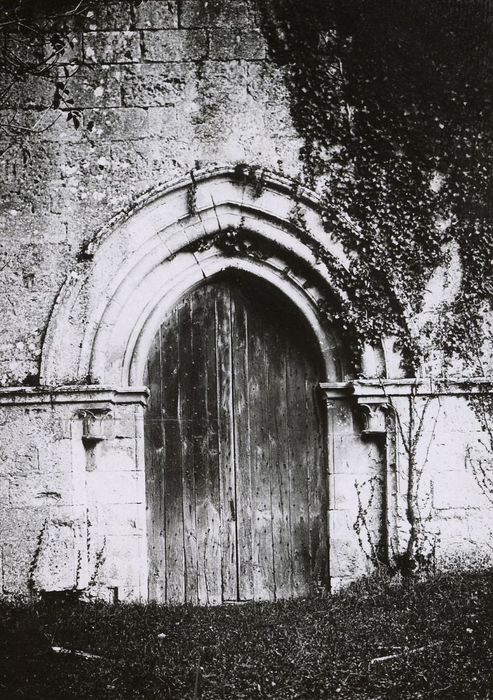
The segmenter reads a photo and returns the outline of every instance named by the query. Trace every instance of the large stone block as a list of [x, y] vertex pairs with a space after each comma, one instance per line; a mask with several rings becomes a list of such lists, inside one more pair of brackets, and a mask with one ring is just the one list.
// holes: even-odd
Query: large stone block
[[54, 46], [50, 40], [53, 35], [43, 36], [36, 36], [32, 34], [28, 37], [20, 33], [13, 33], [5, 35], [5, 46], [11, 61], [11, 65], [24, 63], [33, 67], [31, 72], [45, 72], [54, 65], [70, 64], [82, 58], [81, 34], [75, 31], [67, 35], [57, 34], [57, 40], [63, 39], [63, 48], [58, 45]]
[[122, 105], [127, 106], [149, 107], [158, 106], [174, 107], [188, 97], [193, 98], [191, 94], [194, 88], [195, 78], [195, 69], [193, 64], [178, 64], [169, 63], [156, 65], [153, 64], [122, 68], [121, 83]]
[[39, 112], [43, 109], [47, 109], [52, 105], [55, 91], [55, 81], [52, 77], [27, 75], [21, 82], [7, 73], [0, 73], [0, 94], [2, 94], [2, 107], [14, 109], [34, 109]]
[[99, 32], [88, 32], [83, 35], [84, 57], [86, 62], [95, 64], [132, 63], [139, 62], [141, 56], [140, 49], [140, 36], [138, 32], [129, 31], [125, 32]]
[[449, 426], [445, 425], [441, 429], [435, 430], [433, 434], [425, 433], [420, 440], [416, 448], [416, 461], [418, 468], [422, 468], [423, 465], [427, 464], [431, 472], [442, 471], [463, 471], [469, 444], [474, 441], [478, 433], [458, 431], [453, 431], [447, 430]]
[[339, 540], [347, 540], [354, 537], [354, 531], [353, 527], [354, 523], [354, 513], [342, 510], [335, 510], [337, 509], [328, 511], [328, 519], [329, 535], [331, 539], [333, 538]]
[[34, 474], [39, 471], [39, 448], [38, 443], [30, 440], [23, 444], [9, 443], [3, 443], [0, 447], [0, 474], [4, 474], [10, 476], [22, 476]]
[[[39, 220], [44, 203], [43, 199], [47, 183], [51, 179], [56, 176], [56, 168], [63, 146], [57, 143], [41, 143], [36, 138], [33, 142], [25, 142], [23, 147], [11, 145], [4, 154], [6, 161], [3, 165], [11, 167], [6, 168], [6, 173], [12, 184], [17, 183], [18, 201], [24, 201], [25, 209], [17, 213], [15, 218], [16, 227], [22, 228], [24, 216], [33, 215], [33, 226], [41, 231], [44, 225]], [[32, 114], [32, 119], [24, 122], [26, 128], [33, 128], [36, 120]], [[9, 195], [9, 209], [15, 207], [16, 198], [12, 197], [13, 191]], [[56, 119], [60, 114], [51, 110], [50, 114], [51, 120]], [[25, 116], [25, 112], [15, 111], [15, 119]], [[40, 246], [40, 241], [33, 236], [34, 241]], [[50, 104], [53, 97], [50, 93]], [[23, 121], [19, 125], [23, 127]], [[9, 240], [13, 236], [9, 235]]]
[[174, 30], [143, 31], [143, 57], [145, 61], [154, 62], [180, 62], [197, 61], [206, 57], [208, 45], [206, 32], [202, 30]]
[[447, 511], [441, 511], [437, 513], [436, 522], [439, 530], [438, 551], [438, 556], [441, 565], [446, 564], [448, 568], [475, 565], [490, 566], [493, 554], [491, 548], [491, 542], [493, 535], [492, 519], [493, 509], [489, 508], [481, 512], [477, 511], [455, 510], [459, 517], [452, 518]]
[[42, 530], [45, 523], [49, 520], [50, 512], [50, 508], [42, 506], [38, 503], [32, 508], [16, 508], [10, 507], [6, 508], [0, 512], [0, 536], [2, 541], [16, 543], [19, 547], [19, 542], [23, 542], [27, 549], [34, 547], [34, 543], [42, 536]]
[[216, 135], [223, 135], [225, 126], [234, 129], [237, 139], [240, 133], [236, 124], [225, 123], [224, 114], [238, 113], [239, 118], [243, 112], [247, 112], [252, 125], [256, 117], [256, 106], [248, 94], [247, 88], [248, 84], [248, 65], [244, 62], [233, 63], [229, 62], [219, 62], [207, 60], [201, 67], [197, 82], [197, 101], [199, 109], [193, 116], [193, 121], [198, 125], [202, 124], [211, 131], [216, 125], [216, 119], [223, 121], [223, 129]]
[[[186, 123], [182, 114], [178, 113], [173, 104], [168, 106], [158, 106], [147, 108], [149, 136], [152, 138], [170, 138], [171, 135], [186, 127]], [[193, 130], [192, 135], [193, 138]]]
[[265, 40], [260, 31], [255, 29], [251, 30], [246, 29], [216, 28], [211, 32], [209, 57], [213, 60], [221, 60], [225, 61], [241, 59], [248, 60], [261, 60], [265, 58], [266, 52]]
[[3, 593], [26, 593], [32, 583], [32, 576], [50, 517], [49, 509], [37, 507], [31, 508], [5, 508], [0, 511], [0, 539], [2, 551]]
[[28, 474], [11, 476], [9, 482], [9, 503], [11, 507], [33, 508], [41, 506], [51, 506], [59, 504], [71, 505], [84, 502], [84, 494], [75, 488], [73, 476], [64, 472], [49, 474], [32, 473]]
[[49, 74], [49, 69], [57, 65], [73, 64], [82, 58], [82, 37], [76, 26], [68, 32], [55, 26], [52, 32], [42, 32], [38, 33], [32, 32], [27, 36], [22, 31], [15, 33], [7, 33], [4, 38], [6, 48], [10, 61], [4, 65], [12, 68], [16, 65], [21, 66], [29, 66], [29, 72], [33, 74]]
[[466, 471], [465, 468], [462, 472], [458, 471], [449, 472], [443, 471], [438, 473], [433, 476], [433, 504], [435, 508], [439, 510], [446, 509], [483, 508], [488, 506], [488, 499], [482, 490], [478, 479], [472, 471]]
[[[111, 535], [130, 535], [143, 534], [145, 529], [145, 506], [142, 504], [107, 504], [98, 508], [97, 521], [97, 528], [100, 533], [104, 532], [106, 536]], [[92, 525], [96, 524], [96, 521], [92, 520]]]
[[468, 400], [466, 396], [448, 396], [440, 400], [439, 423], [439, 429], [445, 428], [460, 432], [475, 430], [479, 429], [479, 425], [474, 412], [469, 405]]
[[333, 437], [334, 473], [339, 474], [350, 474], [355, 475], [353, 479], [358, 476], [367, 474], [369, 476], [380, 471], [381, 467], [382, 459], [378, 446], [373, 442], [359, 435], [352, 435], [338, 434]]
[[87, 585], [87, 549], [85, 539], [85, 523], [75, 521], [70, 518], [61, 520], [49, 521], [32, 566], [32, 582], [35, 589], [40, 590], [59, 590], [81, 589]]
[[[100, 66], [89, 67], [83, 66], [78, 69], [76, 79], [70, 78], [67, 82], [67, 87], [70, 92], [70, 98], [74, 100], [74, 107], [80, 109], [99, 107], [105, 108], [121, 106], [121, 99], [120, 86], [121, 76], [120, 67], [104, 65]], [[63, 72], [60, 77], [63, 81], [66, 78]]]
[[[331, 507], [335, 509], [342, 510], [357, 515], [359, 509], [377, 511], [381, 503], [381, 499], [382, 481], [379, 474], [371, 476], [365, 474], [359, 475], [350, 474], [334, 474], [330, 482], [331, 487], [330, 489]], [[369, 519], [373, 514], [367, 512]]]
[[143, 490], [142, 473], [134, 471], [99, 471], [87, 472], [87, 503], [92, 504], [129, 504], [142, 503], [144, 494]]
[[133, 412], [122, 413], [120, 412], [114, 417], [114, 434], [117, 439], [127, 438], [136, 439], [137, 426], [136, 423], [138, 419]]
[[120, 70], [116, 67], [106, 66], [90, 68], [84, 66], [80, 68], [80, 74], [76, 80], [68, 80], [67, 87], [69, 91], [69, 97], [74, 100], [74, 107], [77, 109], [85, 109], [95, 107], [120, 107], [121, 103], [120, 88]]
[[73, 444], [71, 439], [65, 438], [55, 442], [43, 440], [37, 448], [38, 452], [38, 460], [40, 472], [48, 473], [55, 472], [70, 472], [72, 467], [72, 460]]
[[86, 121], [90, 119], [94, 122], [94, 126], [92, 136], [99, 139], [113, 141], [127, 141], [146, 138], [149, 131], [147, 110], [136, 107], [126, 107], [119, 109], [92, 110], [85, 114]]
[[[68, 187], [78, 187], [78, 197], [95, 188], [99, 188], [103, 186], [103, 177], [105, 170], [109, 170], [110, 164], [110, 144], [102, 143], [94, 143], [89, 147], [85, 144], [67, 144], [65, 148], [61, 164], [61, 172], [63, 180], [66, 181]], [[69, 204], [74, 200], [69, 200]]]
[[85, 15], [79, 18], [78, 24], [86, 30], [117, 30], [126, 31], [133, 28], [135, 23], [134, 16], [134, 3], [123, 0], [116, 1], [111, 0], [110, 2], [98, 3], [92, 8], [87, 11]]
[[119, 182], [123, 186], [127, 183], [131, 183], [134, 179], [138, 178], [141, 182], [145, 182], [146, 178], [150, 174], [149, 161], [149, 157], [150, 145], [148, 140], [129, 141], [113, 142], [111, 149], [111, 169], [113, 174], [114, 182]]
[[146, 557], [144, 539], [139, 535], [111, 535], [106, 538], [104, 553], [104, 562], [102, 567], [101, 578], [105, 580], [106, 585], [117, 587], [140, 587], [144, 571], [143, 563]]
[[352, 408], [348, 401], [334, 400], [329, 402], [328, 412], [331, 429], [335, 435], [342, 434], [353, 434], [357, 431], [354, 425], [354, 418]]
[[185, 27], [230, 27], [250, 25], [254, 23], [255, 19], [253, 4], [250, 0], [238, 0], [235, 2], [223, 2], [220, 0], [184, 0], [181, 6], [180, 19], [180, 26]]
[[40, 65], [44, 62], [45, 54], [44, 47], [41, 39], [35, 36], [26, 37], [23, 33], [17, 32], [5, 33], [2, 38], [6, 52], [11, 61], [6, 63], [2, 62], [2, 66], [8, 67], [9, 66], [13, 67], [17, 64]]
[[112, 440], [104, 441], [98, 446], [95, 460], [96, 468], [101, 471], [122, 471], [135, 470], [136, 466], [135, 461], [135, 440], [132, 438], [121, 438]]
[[345, 577], [350, 577], [353, 579], [363, 575], [368, 572], [369, 566], [368, 560], [364, 553], [354, 539], [336, 539], [331, 541], [330, 558], [330, 574], [336, 578]]
[[178, 28], [179, 9], [177, 0], [163, 2], [163, 0], [145, 0], [135, 7], [135, 26], [139, 29], [153, 29], [151, 30], [174, 28]]

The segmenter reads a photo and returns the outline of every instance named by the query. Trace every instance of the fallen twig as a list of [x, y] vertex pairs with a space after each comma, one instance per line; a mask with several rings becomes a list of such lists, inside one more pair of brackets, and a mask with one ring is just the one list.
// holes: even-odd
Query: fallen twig
[[82, 651], [78, 650], [73, 650], [57, 646], [52, 646], [51, 648], [53, 652], [60, 654], [77, 656], [88, 659], [102, 659], [101, 656]]
[[369, 668], [376, 663], [383, 662], [400, 658], [404, 656], [414, 654], [434, 646], [440, 646], [444, 641], [437, 641], [439, 642], [434, 642], [415, 649], [409, 649], [402, 652], [380, 657], [375, 658], [369, 661]]

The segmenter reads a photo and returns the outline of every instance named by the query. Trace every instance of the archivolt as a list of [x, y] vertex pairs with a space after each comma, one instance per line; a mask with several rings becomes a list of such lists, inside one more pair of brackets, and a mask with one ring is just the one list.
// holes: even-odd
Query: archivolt
[[[185, 294], [204, 280], [228, 268], [241, 269], [276, 286], [302, 311], [317, 337], [326, 365], [327, 380], [338, 381], [344, 378], [342, 356], [336, 332], [320, 320], [317, 301], [324, 294], [323, 287], [331, 284], [330, 271], [318, 261], [313, 251], [322, 246], [330, 253], [339, 268], [348, 269], [349, 263], [339, 243], [323, 229], [316, 196], [307, 190], [296, 189], [289, 180], [263, 172], [261, 193], [227, 168], [194, 173], [193, 182], [188, 178], [157, 189], [143, 196], [130, 211], [123, 213], [98, 234], [86, 249], [85, 256], [91, 262], [81, 262], [62, 288], [49, 323], [42, 354], [41, 382], [48, 385], [79, 382], [99, 383], [122, 386], [141, 385], [148, 351], [154, 335], [167, 312]], [[227, 253], [212, 241], [233, 228], [268, 244], [269, 256], [253, 256]], [[297, 230], [293, 215], [296, 200], [296, 212], [302, 211], [303, 235]]]

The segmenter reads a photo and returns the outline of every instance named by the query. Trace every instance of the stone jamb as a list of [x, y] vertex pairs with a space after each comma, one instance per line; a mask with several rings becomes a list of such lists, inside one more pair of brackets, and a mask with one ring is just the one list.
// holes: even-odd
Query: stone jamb
[[382, 459], [383, 502], [385, 530], [382, 543], [387, 561], [391, 562], [393, 557], [399, 550], [399, 489], [398, 448], [399, 438], [393, 398], [414, 396], [426, 398], [433, 398], [478, 395], [491, 395], [493, 391], [493, 382], [491, 378], [482, 376], [464, 380], [432, 378], [370, 379], [353, 380], [348, 382], [327, 382], [319, 384], [328, 406], [334, 407], [341, 402], [351, 405], [359, 417], [363, 426], [361, 433], [362, 437], [374, 441], [380, 452]]

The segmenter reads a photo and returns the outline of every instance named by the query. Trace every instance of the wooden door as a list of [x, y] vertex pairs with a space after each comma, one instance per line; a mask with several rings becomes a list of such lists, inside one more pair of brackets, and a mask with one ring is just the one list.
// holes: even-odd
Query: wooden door
[[327, 512], [322, 420], [317, 399], [317, 386], [322, 377], [320, 358], [309, 328], [301, 317], [273, 289], [240, 275], [215, 278], [189, 294], [164, 321], [150, 351], [146, 378], [151, 394], [146, 416], [146, 471], [150, 577], [149, 598], [168, 603], [186, 602], [212, 604], [226, 601], [269, 600], [306, 595], [313, 584], [328, 584]]

